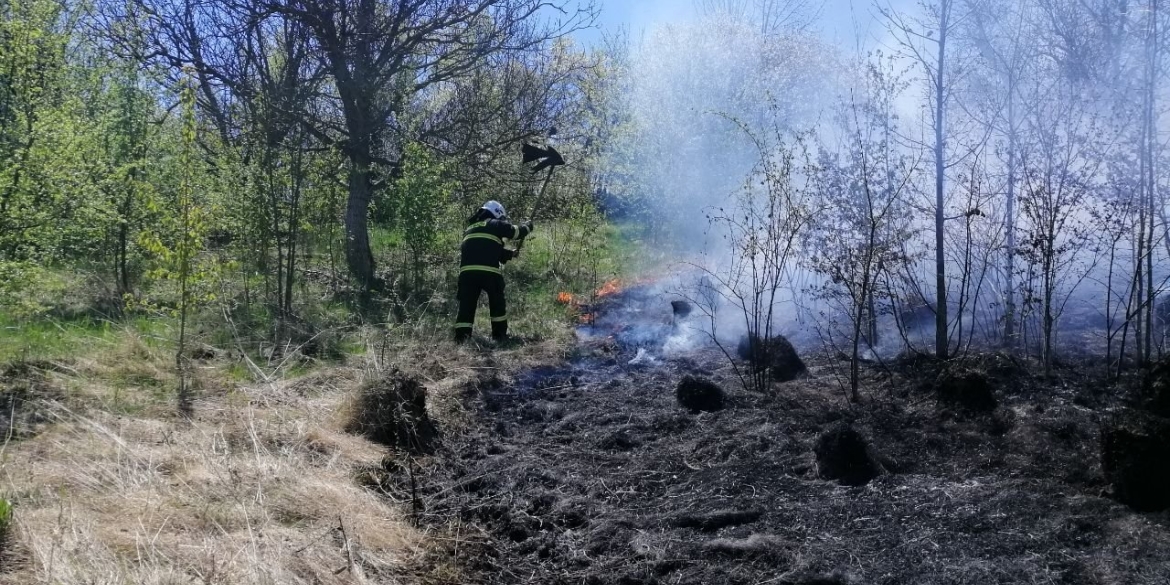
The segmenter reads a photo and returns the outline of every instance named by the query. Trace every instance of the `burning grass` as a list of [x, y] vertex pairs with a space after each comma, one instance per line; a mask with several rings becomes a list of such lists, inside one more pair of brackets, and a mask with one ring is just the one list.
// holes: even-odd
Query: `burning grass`
[[621, 292], [622, 288], [620, 279], [614, 279], [604, 283], [595, 293], [595, 297], [602, 298]]
[[557, 292], [556, 299], [557, 304], [567, 307], [577, 322], [582, 325], [594, 325], [597, 321], [598, 314], [604, 312], [607, 306], [614, 304], [620, 304], [625, 301], [624, 296], [628, 293], [653, 285], [659, 279], [652, 277], [635, 279], [627, 279], [615, 278], [605, 282], [589, 295], [579, 295], [566, 291]]

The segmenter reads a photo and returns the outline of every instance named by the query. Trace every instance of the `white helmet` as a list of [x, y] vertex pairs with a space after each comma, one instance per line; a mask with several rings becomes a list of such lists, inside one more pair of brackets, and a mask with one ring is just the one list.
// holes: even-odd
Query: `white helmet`
[[504, 206], [496, 201], [492, 200], [485, 203], [482, 207], [482, 209], [486, 210], [493, 215], [496, 219], [500, 219], [506, 217], [506, 212]]

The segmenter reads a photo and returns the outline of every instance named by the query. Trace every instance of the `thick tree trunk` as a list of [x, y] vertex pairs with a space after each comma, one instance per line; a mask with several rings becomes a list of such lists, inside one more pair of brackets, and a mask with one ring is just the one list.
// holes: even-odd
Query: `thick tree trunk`
[[368, 224], [369, 205], [372, 199], [373, 190], [370, 164], [354, 153], [351, 158], [348, 182], [348, 197], [345, 217], [346, 237], [346, 260], [351, 275], [366, 292], [381, 290], [381, 283], [375, 274], [375, 264], [369, 241]]

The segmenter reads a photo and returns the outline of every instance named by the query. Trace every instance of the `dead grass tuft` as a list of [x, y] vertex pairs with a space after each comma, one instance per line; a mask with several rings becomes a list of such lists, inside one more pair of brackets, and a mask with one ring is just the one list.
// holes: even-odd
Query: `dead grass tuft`
[[355, 394], [346, 425], [347, 431], [364, 436], [373, 441], [411, 453], [430, 453], [438, 440], [438, 430], [427, 413], [427, 390], [416, 378], [393, 368], [385, 374], [364, 383]]

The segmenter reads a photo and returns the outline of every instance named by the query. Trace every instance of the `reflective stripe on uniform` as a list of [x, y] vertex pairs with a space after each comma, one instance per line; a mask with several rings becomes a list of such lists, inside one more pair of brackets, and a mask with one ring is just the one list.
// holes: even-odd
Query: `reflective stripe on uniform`
[[473, 328], [473, 324], [469, 323], [456, 323], [454, 326], [455, 329], [469, 329]]
[[492, 241], [498, 244], [503, 245], [502, 239], [493, 235], [485, 233], [476, 233], [474, 234], [470, 234], [465, 236], [463, 240], [465, 242], [469, 240], [478, 238], [483, 239], [487, 239]]
[[487, 224], [487, 220], [469, 225], [465, 230], [465, 234], [469, 230], [481, 227], [485, 227]]
[[489, 320], [494, 323], [507, 321], [508, 318], [506, 314], [505, 315], [497, 317], [493, 317]]
[[516, 225], [511, 226], [513, 227], [514, 233], [512, 239], [519, 239], [520, 235], [520, 227]]
[[460, 273], [476, 271], [479, 271], [502, 275], [502, 271], [500, 268], [480, 265], [471, 265], [467, 266], [460, 267]]

